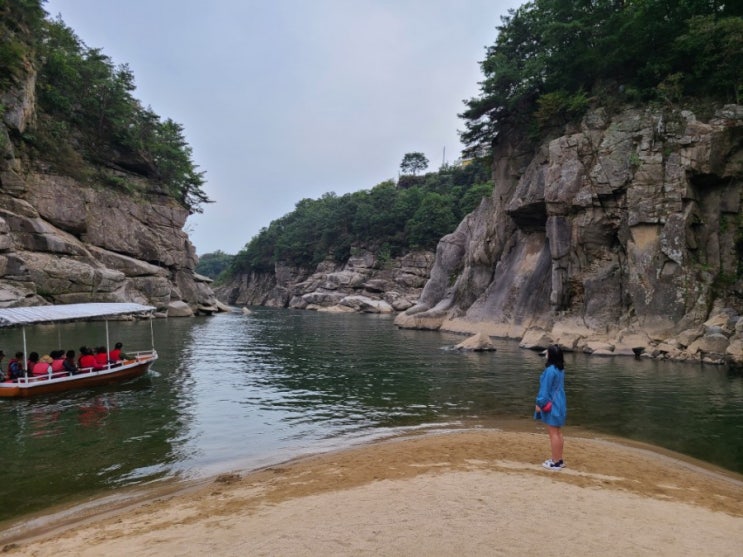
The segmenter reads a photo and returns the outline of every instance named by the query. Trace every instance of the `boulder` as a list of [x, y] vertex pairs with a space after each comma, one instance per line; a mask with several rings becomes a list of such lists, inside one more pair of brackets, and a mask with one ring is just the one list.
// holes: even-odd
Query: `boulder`
[[382, 300], [376, 300], [363, 296], [347, 296], [340, 300], [338, 305], [350, 308], [355, 311], [365, 313], [393, 313], [393, 308], [388, 303]]
[[191, 317], [195, 315], [190, 305], [183, 301], [178, 300], [174, 300], [169, 303], [167, 307], [167, 317]]
[[728, 337], [722, 334], [706, 335], [694, 341], [687, 348], [687, 352], [693, 355], [697, 354], [704, 358], [706, 357], [718, 360], [725, 357], [730, 343]]
[[496, 349], [489, 336], [482, 333], [477, 333], [453, 347], [458, 350], [467, 351], [495, 351]]
[[546, 349], [551, 345], [554, 344], [554, 340], [544, 329], [534, 328], [526, 331], [519, 344], [521, 348], [538, 351], [542, 351]]

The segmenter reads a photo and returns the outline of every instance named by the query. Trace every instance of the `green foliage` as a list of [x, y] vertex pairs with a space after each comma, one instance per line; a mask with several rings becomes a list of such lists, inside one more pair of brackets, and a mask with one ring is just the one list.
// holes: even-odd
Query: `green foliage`
[[416, 175], [427, 168], [429, 164], [427, 157], [422, 152], [413, 152], [405, 154], [401, 163], [400, 168], [402, 173]]
[[381, 183], [371, 189], [338, 196], [331, 192], [316, 200], [304, 199], [297, 204], [294, 210], [263, 229], [233, 259], [229, 269], [231, 275], [254, 272], [269, 273], [274, 271], [276, 263], [305, 268], [314, 268], [323, 260], [330, 259], [341, 262], [361, 248], [375, 252], [382, 266], [390, 259], [414, 248], [433, 249], [442, 236], [453, 231], [464, 216], [480, 203], [481, 198], [492, 194], [489, 166], [484, 161], [474, 160], [462, 165], [445, 167], [438, 172], [419, 177], [415, 184], [403, 188], [391, 181]]
[[[12, 86], [26, 75], [31, 67], [37, 68], [37, 125], [32, 129], [28, 129], [22, 138], [31, 157], [41, 159], [61, 172], [80, 180], [96, 179], [100, 183], [121, 187], [120, 173], [129, 173], [146, 178], [154, 193], [169, 195], [191, 212], [201, 212], [201, 205], [210, 201], [203, 190], [204, 176], [192, 162], [192, 152], [184, 137], [182, 126], [169, 119], [163, 121], [133, 97], [134, 77], [127, 65], [116, 66], [101, 50], [87, 47], [61, 19], [47, 19], [40, 0], [0, 0], [0, 93]], [[132, 184], [147, 182], [134, 180], [126, 183], [127, 189], [133, 193]]]
[[37, 32], [43, 21], [45, 13], [41, 6], [42, 2], [38, 0], [0, 0], [0, 89], [4, 89], [16, 83], [24, 74], [32, 56], [34, 43], [31, 39], [32, 35]]
[[544, 94], [537, 99], [537, 109], [535, 113], [535, 117], [538, 123], [542, 128], [557, 124], [563, 125], [568, 122], [584, 114], [588, 106], [588, 98], [582, 90], [572, 94], [562, 90]]
[[743, 74], [740, 70], [743, 66], [743, 17], [718, 18], [713, 15], [699, 16], [690, 18], [687, 32], [676, 39], [674, 45], [679, 58], [687, 60], [683, 77], [683, 83], [688, 91], [693, 94], [705, 95], [712, 91], [719, 91], [739, 102], [743, 86]]
[[195, 271], [200, 274], [217, 280], [225, 270], [229, 268], [235, 256], [225, 253], [218, 249], [216, 252], [205, 254], [199, 257], [199, 260], [196, 266]]
[[493, 187], [491, 183], [478, 183], [467, 189], [459, 199], [459, 214], [465, 215], [471, 212], [479, 206], [483, 198], [489, 197], [493, 191]]
[[458, 223], [449, 198], [434, 192], [426, 192], [419, 206], [407, 223], [406, 230], [411, 247], [418, 248], [430, 247], [430, 238], [438, 239], [454, 230]]
[[502, 18], [495, 44], [488, 48], [481, 66], [484, 75], [479, 96], [465, 102], [466, 110], [460, 115], [465, 121], [465, 130], [461, 135], [469, 153], [484, 155], [501, 132], [559, 123], [561, 119], [576, 119], [588, 106], [587, 90], [602, 103], [607, 103], [606, 93], [631, 100], [659, 98], [673, 103], [689, 96], [706, 96], [725, 101], [738, 99], [742, 88], [743, 38], [743, 3], [717, 0], [640, 0], [628, 1], [606, 0], [533, 0]]

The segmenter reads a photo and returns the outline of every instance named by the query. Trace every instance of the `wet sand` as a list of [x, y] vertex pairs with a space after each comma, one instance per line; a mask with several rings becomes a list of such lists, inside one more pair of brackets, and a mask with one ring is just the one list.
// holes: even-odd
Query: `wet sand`
[[549, 455], [547, 434], [477, 429], [396, 438], [337, 452], [305, 458], [253, 472], [227, 474], [175, 491], [151, 490], [130, 499], [114, 498], [16, 526], [0, 534], [0, 547], [7, 555], [52, 556], [221, 556], [392, 555], [396, 556], [495, 555], [630, 555], [717, 556], [738, 555], [743, 544], [743, 477], [695, 462], [632, 444], [588, 436], [574, 437], [567, 428], [565, 454], [568, 467], [558, 472], [542, 469], [541, 462]]

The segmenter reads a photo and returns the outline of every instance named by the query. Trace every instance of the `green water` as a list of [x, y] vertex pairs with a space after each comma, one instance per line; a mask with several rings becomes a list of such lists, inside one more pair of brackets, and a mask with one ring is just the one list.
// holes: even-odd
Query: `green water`
[[[211, 317], [154, 321], [153, 329], [160, 358], [149, 375], [120, 385], [24, 400], [0, 400], [0, 419], [5, 437], [0, 450], [0, 468], [5, 476], [0, 488], [0, 521], [126, 486], [175, 477], [196, 477], [228, 470], [254, 468], [303, 454], [346, 446], [411, 427], [452, 427], [477, 424], [534, 427], [530, 418], [543, 361], [538, 354], [520, 349], [513, 341], [497, 342], [497, 353], [462, 353], [445, 349], [463, 340], [461, 336], [429, 331], [397, 330], [391, 317], [352, 314], [332, 315], [312, 312], [261, 308], [249, 315], [223, 314]], [[648, 442], [743, 474], [743, 378], [719, 367], [567, 354], [566, 386], [569, 404], [567, 436], [571, 426]], [[90, 323], [28, 329], [29, 349], [46, 353], [60, 344], [65, 348], [106, 343], [103, 324]], [[110, 322], [111, 343], [121, 339], [129, 350], [150, 347], [150, 323]], [[0, 331], [0, 347], [9, 355], [22, 345], [19, 331]]]

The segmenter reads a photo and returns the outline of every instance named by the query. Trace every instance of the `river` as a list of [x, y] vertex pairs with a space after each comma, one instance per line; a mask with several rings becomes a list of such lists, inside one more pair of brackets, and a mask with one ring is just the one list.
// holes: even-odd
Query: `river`
[[[496, 341], [496, 352], [464, 353], [449, 349], [465, 337], [446, 333], [396, 329], [390, 316], [321, 313], [257, 307], [249, 316], [235, 313], [206, 317], [155, 320], [151, 325], [160, 358], [148, 375], [124, 384], [23, 400], [0, 400], [0, 417], [4, 440], [0, 446], [0, 521], [112, 491], [122, 486], [137, 486], [172, 478], [194, 478], [236, 469], [252, 469], [305, 454], [347, 446], [413, 428], [444, 428], [478, 426], [542, 430], [530, 419], [543, 361], [539, 354], [518, 348], [516, 341]], [[567, 439], [572, 428], [649, 443], [743, 474], [743, 377], [717, 366], [566, 354], [566, 388], [569, 405]], [[29, 349], [44, 353], [53, 349], [106, 344], [103, 323], [76, 323], [59, 326], [38, 326], [27, 329]], [[150, 348], [150, 325], [145, 322], [109, 322], [111, 342], [123, 341], [125, 351]], [[0, 347], [9, 355], [23, 346], [18, 329], [0, 331]]]

